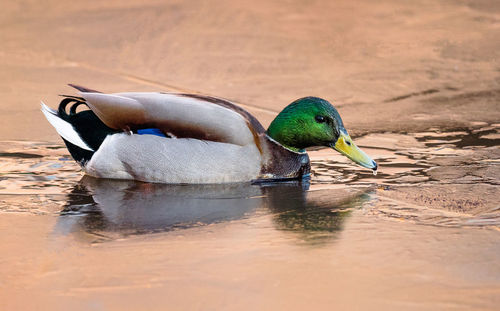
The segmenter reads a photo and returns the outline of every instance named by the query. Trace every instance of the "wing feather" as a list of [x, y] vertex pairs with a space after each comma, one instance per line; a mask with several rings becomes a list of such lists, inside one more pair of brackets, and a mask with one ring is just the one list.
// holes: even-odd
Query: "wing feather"
[[115, 129], [135, 129], [155, 127], [166, 133], [170, 133], [180, 138], [192, 138], [243, 145], [255, 143], [256, 129], [244, 115], [233, 109], [196, 97], [190, 97], [169, 93], [122, 93], [110, 94], [81, 92], [81, 96], [85, 99], [89, 106], [106, 125]]
[[146, 109], [141, 103], [133, 99], [113, 94], [94, 93], [82, 92], [81, 95], [85, 100], [90, 109], [97, 115], [99, 119], [109, 127], [115, 129], [127, 129], [139, 127], [146, 124]]

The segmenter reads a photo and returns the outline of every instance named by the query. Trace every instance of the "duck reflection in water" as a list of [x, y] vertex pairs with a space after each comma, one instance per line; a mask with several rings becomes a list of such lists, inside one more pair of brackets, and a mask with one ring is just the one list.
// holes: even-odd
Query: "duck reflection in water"
[[276, 229], [300, 233], [301, 238], [306, 240], [326, 235], [330, 237], [341, 229], [344, 221], [353, 209], [359, 207], [371, 197], [363, 192], [349, 192], [345, 190], [329, 190], [309, 191], [309, 180], [257, 184], [243, 183], [199, 185], [172, 185], [145, 183], [132, 181], [97, 179], [85, 175], [74, 187], [68, 196], [68, 200], [58, 220], [56, 231], [60, 233], [89, 233], [104, 240], [131, 235], [167, 231], [248, 218], [258, 215], [271, 214]]

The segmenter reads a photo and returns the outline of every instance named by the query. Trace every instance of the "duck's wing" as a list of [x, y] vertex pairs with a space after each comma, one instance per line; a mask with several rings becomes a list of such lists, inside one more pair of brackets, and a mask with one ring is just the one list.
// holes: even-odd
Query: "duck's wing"
[[258, 136], [266, 131], [261, 124], [247, 111], [225, 100], [212, 97], [190, 94], [166, 93], [125, 93], [105, 94], [81, 87], [77, 87], [91, 110], [110, 128], [128, 130], [147, 128], [157, 128], [166, 134], [181, 138], [191, 138], [242, 145], [246, 145], [250, 143], [258, 143]]

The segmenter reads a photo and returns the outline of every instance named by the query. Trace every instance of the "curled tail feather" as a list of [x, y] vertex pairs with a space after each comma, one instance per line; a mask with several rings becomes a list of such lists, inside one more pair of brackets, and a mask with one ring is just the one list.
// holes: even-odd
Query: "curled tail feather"
[[58, 112], [54, 111], [42, 102], [41, 103], [41, 109], [43, 113], [51, 125], [55, 128], [59, 135], [67, 141], [71, 143], [76, 146], [89, 151], [95, 151], [90, 147], [89, 147], [85, 141], [83, 141], [79, 134], [67, 120], [67, 114], [63, 115], [60, 115], [61, 105]]
[[110, 134], [116, 133], [116, 131], [108, 127], [90, 110], [86, 110], [77, 112], [77, 108], [81, 105], [86, 105], [85, 101], [82, 97], [68, 96], [64, 96], [65, 98], [61, 101], [57, 111], [50, 108], [42, 102], [42, 111], [49, 122], [63, 139], [73, 158], [83, 166], [91, 159], [94, 153], [100, 146], [106, 137]]

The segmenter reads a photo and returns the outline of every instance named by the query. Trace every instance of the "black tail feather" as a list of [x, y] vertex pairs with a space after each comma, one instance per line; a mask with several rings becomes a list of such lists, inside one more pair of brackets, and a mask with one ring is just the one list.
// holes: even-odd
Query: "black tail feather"
[[76, 105], [85, 104], [84, 100], [83, 102], [75, 98], [71, 97], [65, 97], [60, 103], [58, 109], [58, 116], [64, 120], [71, 123], [69, 119], [70, 119], [71, 111], [69, 115], [68, 114], [66, 111], [66, 108], [68, 104], [73, 103], [72, 105]]
[[[96, 116], [94, 112], [88, 109], [78, 112], [77, 111], [78, 106], [83, 105], [87, 106], [85, 100], [82, 98], [68, 96], [61, 101], [58, 110], [58, 116], [67, 122], [70, 123], [85, 143], [94, 150], [98, 150], [103, 141], [108, 135], [118, 133], [119, 131], [109, 128]], [[73, 158], [82, 165], [89, 160], [95, 152], [83, 149], [65, 140], [64, 140], [67, 147]], [[69, 104], [69, 113], [67, 113]]]
[[77, 162], [83, 167], [85, 166], [88, 161], [90, 161], [90, 160], [95, 152], [83, 149], [71, 143], [63, 138], [63, 140], [65, 144], [73, 159]]

